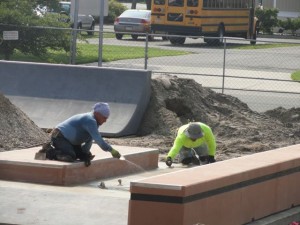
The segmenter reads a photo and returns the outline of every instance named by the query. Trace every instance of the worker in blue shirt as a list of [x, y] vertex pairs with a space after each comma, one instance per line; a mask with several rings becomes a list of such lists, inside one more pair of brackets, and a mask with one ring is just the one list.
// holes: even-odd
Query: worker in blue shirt
[[94, 106], [92, 111], [87, 113], [79, 114], [73, 116], [59, 124], [56, 127], [51, 134], [51, 143], [54, 148], [51, 150], [46, 151], [46, 158], [54, 160], [64, 161], [68, 162], [72, 162], [78, 159], [84, 161], [86, 166], [90, 166], [91, 160], [95, 157], [90, 153], [90, 149], [94, 140], [102, 150], [112, 153], [110, 154], [115, 158], [119, 158], [121, 157], [120, 153], [116, 150], [104, 140], [98, 130], [99, 126], [106, 122], [110, 114], [110, 109], [108, 104], [103, 102], [97, 102]]

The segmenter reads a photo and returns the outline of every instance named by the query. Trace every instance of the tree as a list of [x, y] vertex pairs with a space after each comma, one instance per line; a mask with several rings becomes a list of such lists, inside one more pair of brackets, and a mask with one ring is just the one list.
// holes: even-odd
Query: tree
[[256, 9], [256, 16], [260, 22], [260, 27], [259, 29], [266, 33], [272, 34], [272, 28], [273, 28], [278, 25], [278, 21], [277, 16], [279, 11], [277, 10], [279, 9]]
[[[69, 24], [64, 22], [60, 22], [60, 15], [49, 15], [42, 17], [37, 16], [34, 11], [39, 2], [36, 0], [2, 0], [0, 3], [0, 25], [1, 31], [8, 31], [17, 30], [19, 34], [19, 40], [3, 40], [0, 46], [0, 54], [4, 55], [4, 59], [9, 60], [16, 49], [25, 54], [32, 54], [36, 56], [43, 56], [49, 49], [58, 50], [64, 49], [66, 52], [70, 50], [70, 38], [68, 32], [56, 28], [69, 28]], [[42, 27], [51, 27], [51, 29], [42, 29]]]

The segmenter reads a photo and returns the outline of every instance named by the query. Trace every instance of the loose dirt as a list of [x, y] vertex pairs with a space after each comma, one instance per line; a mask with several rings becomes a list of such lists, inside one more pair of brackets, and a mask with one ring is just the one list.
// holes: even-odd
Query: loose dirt
[[[218, 161], [296, 144], [300, 144], [300, 108], [295, 108], [289, 109], [279, 108], [262, 113], [252, 111], [245, 103], [234, 97], [214, 92], [211, 89], [205, 88], [191, 79], [180, 79], [173, 76], [161, 76], [152, 79], [152, 94], [149, 104], [136, 136], [117, 138], [104, 138], [111, 144], [115, 145], [136, 146], [152, 148], [156, 148], [160, 150], [161, 160], [172, 146], [178, 127], [191, 121], [200, 121], [209, 125], [212, 129], [216, 137], [217, 143], [217, 151], [216, 158]], [[48, 135], [34, 124], [20, 109], [10, 103], [10, 101], [0, 94], [0, 151], [6, 151], [40, 145], [47, 140]]]

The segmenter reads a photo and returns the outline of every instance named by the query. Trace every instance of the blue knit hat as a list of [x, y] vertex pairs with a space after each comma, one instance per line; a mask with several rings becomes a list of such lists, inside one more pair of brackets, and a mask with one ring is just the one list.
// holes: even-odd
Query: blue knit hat
[[110, 109], [108, 104], [109, 103], [99, 102], [95, 104], [93, 108], [94, 112], [98, 112], [99, 113], [103, 116], [107, 118], [109, 117], [110, 113]]

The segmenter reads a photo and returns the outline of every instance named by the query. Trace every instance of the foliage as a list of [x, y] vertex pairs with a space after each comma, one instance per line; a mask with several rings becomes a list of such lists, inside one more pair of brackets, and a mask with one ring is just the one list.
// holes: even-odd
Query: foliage
[[285, 20], [279, 20], [279, 23], [278, 23], [280, 27], [284, 28], [284, 30], [291, 30], [292, 34], [295, 35], [296, 30], [300, 29], [300, 18], [290, 19], [292, 18], [288, 18]]
[[300, 81], [300, 70], [293, 72], [291, 76], [292, 79], [296, 81]]
[[120, 3], [115, 0], [109, 0], [109, 4], [108, 15], [105, 19], [104, 22], [108, 24], [110, 24], [114, 23], [115, 18], [122, 14], [127, 8], [127, 7]]
[[263, 31], [265, 33], [272, 34], [272, 28], [273, 28], [278, 25], [278, 20], [277, 16], [279, 11], [277, 10], [279, 9], [256, 9], [256, 10], [255, 14], [259, 21], [260, 21], [260, 25], [259, 30]]
[[9, 60], [11, 56], [17, 50], [25, 54], [32, 54], [38, 56], [46, 54], [49, 49], [57, 50], [62, 49], [66, 51], [70, 50], [70, 44], [68, 32], [58, 29], [41, 29], [41, 27], [56, 27], [65, 28], [69, 27], [69, 24], [60, 21], [59, 15], [48, 15], [44, 17], [39, 17], [34, 11], [38, 4], [38, 0], [24, 0], [20, 1], [16, 0], [4, 0], [0, 2], [0, 28], [4, 31], [9, 31], [16, 30], [19, 34], [19, 40], [3, 40], [0, 46], [0, 54], [4, 55], [4, 59]]

